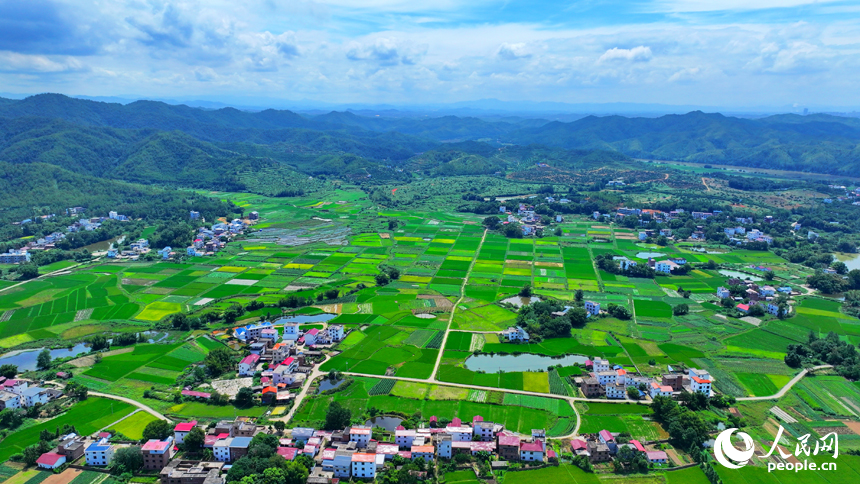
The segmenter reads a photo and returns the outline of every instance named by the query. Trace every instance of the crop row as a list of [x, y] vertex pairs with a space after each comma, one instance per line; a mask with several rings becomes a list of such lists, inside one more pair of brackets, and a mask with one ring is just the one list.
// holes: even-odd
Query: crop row
[[381, 395], [386, 395], [390, 393], [396, 382], [396, 380], [390, 379], [382, 379], [377, 383], [368, 391], [368, 395], [372, 396]]
[[441, 348], [442, 343], [444, 336], [444, 332], [438, 331], [435, 335], [423, 348], [430, 349], [437, 349]]
[[566, 387], [562, 379], [559, 375], [556, 369], [552, 369], [549, 373], [549, 381], [550, 391], [552, 394], [561, 395], [567, 396], [568, 394]]

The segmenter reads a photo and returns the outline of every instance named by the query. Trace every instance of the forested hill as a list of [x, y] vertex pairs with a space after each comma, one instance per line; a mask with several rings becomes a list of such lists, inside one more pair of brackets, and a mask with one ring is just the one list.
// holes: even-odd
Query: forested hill
[[699, 112], [692, 112], [685, 115], [670, 115], [657, 118], [629, 118], [618, 116], [596, 117], [592, 116], [569, 123], [553, 122], [537, 128], [523, 129], [511, 134], [511, 141], [521, 144], [534, 143], [567, 148], [615, 150], [633, 157], [713, 163], [803, 171], [846, 174], [856, 173], [860, 166], [860, 123], [856, 119], [825, 115], [804, 116], [782, 115], [758, 119], [743, 119]]
[[[137, 101], [126, 105], [78, 99], [58, 94], [40, 94], [19, 101], [0, 99], [0, 117], [17, 118], [34, 116], [61, 119], [80, 125], [132, 129], [178, 130], [207, 141], [218, 142], [232, 142], [241, 141], [264, 143], [292, 134], [290, 130], [336, 131], [345, 136], [379, 136], [367, 132], [385, 133], [395, 132], [438, 141], [450, 141], [501, 137], [520, 128], [519, 124], [504, 122], [489, 122], [474, 118], [463, 118], [452, 116], [432, 118], [402, 118], [396, 119], [358, 116], [348, 112], [333, 112], [318, 116], [303, 116], [287, 110], [267, 110], [259, 112], [246, 112], [231, 108], [207, 110], [153, 101]], [[274, 135], [266, 131], [277, 131]]]

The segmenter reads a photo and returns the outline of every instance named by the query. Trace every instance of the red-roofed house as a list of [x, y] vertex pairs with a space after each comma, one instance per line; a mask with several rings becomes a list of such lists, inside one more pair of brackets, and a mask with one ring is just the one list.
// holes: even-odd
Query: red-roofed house
[[196, 398], [207, 399], [211, 398], [211, 393], [197, 391], [189, 390], [181, 390], [181, 395]]
[[265, 402], [271, 403], [272, 401], [277, 399], [278, 389], [273, 386], [268, 386], [263, 388], [261, 392], [261, 400]]
[[483, 422], [483, 417], [479, 415], [477, 415], [473, 417], [473, 423], [482, 422]]
[[67, 456], [52, 452], [42, 454], [36, 461], [38, 467], [45, 469], [54, 469], [61, 466], [66, 463], [66, 457]]
[[431, 416], [429, 420], [429, 423], [431, 427], [435, 427], [438, 423], [438, 418], [434, 415], [435, 416]]
[[194, 421], [180, 423], [175, 426], [174, 431], [174, 438], [176, 443], [180, 444], [184, 442], [184, 439], [193, 428], [197, 425], [197, 420], [192, 420]]
[[140, 448], [143, 456], [143, 468], [147, 470], [154, 470], [159, 471], [165, 467], [171, 460], [175, 452], [174, 440], [173, 437], [169, 437], [165, 440], [150, 439]]
[[581, 439], [573, 439], [570, 443], [571, 448], [574, 454], [576, 454], [578, 450], [579, 451], [588, 449], [587, 448], [587, 442]]
[[630, 440], [630, 444], [631, 444], [635, 447], [637, 451], [642, 452], [646, 452], [646, 450], [644, 446], [637, 440]]
[[745, 304], [738, 304], [736, 307], [739, 311], [746, 314], [747, 313], [748, 313], [750, 308], [749, 305]]
[[307, 346], [313, 346], [316, 342], [319, 331], [316, 327], [304, 333], [304, 341]]
[[277, 454], [290, 461], [294, 460], [297, 456], [298, 452], [298, 448], [288, 447], [279, 447], [277, 450]]
[[696, 392], [702, 393], [706, 395], [710, 395], [711, 387], [711, 380], [702, 378], [695, 376], [690, 376], [690, 386], [693, 391]]
[[295, 372], [298, 367], [298, 361], [293, 357], [288, 357], [280, 364], [284, 366], [285, 366], [287, 372]]
[[258, 363], [260, 359], [260, 355], [256, 354], [252, 354], [247, 356], [241, 360], [238, 366], [239, 376], [253, 376], [255, 372]]
[[451, 422], [451, 426], [454, 427], [458, 427], [462, 426], [462, 421], [460, 418], [456, 417], [454, 417]]
[[544, 461], [544, 442], [539, 440], [532, 442], [523, 442], [520, 446], [520, 460], [529, 462], [536, 461]]
[[548, 449], [547, 452], [547, 458], [550, 459], [557, 459], [557, 455], [555, 451], [552, 449]]
[[473, 441], [471, 444], [470, 451], [473, 456], [478, 454], [480, 452], [487, 452], [491, 454], [496, 453], [496, 442], [492, 441], [486, 442], [477, 442]]
[[611, 442], [615, 442], [615, 439], [613, 435], [609, 431], [604, 429], [599, 432], [599, 437], [600, 441], [607, 444]]

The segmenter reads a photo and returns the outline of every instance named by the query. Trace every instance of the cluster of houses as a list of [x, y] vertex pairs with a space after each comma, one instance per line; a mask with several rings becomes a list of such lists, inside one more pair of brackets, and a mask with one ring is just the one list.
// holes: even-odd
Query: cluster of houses
[[[519, 326], [512, 326], [500, 332], [499, 335], [502, 341], [513, 342], [529, 342], [530, 337], [527, 331], [523, 328]], [[586, 312], [586, 317], [597, 316], [601, 313], [600, 303], [589, 301], [584, 301], [584, 308]], [[562, 317], [566, 315], [569, 310], [573, 308], [572, 306], [564, 306], [563, 311], [557, 311], [550, 313], [554, 317]]]
[[460, 454], [476, 456], [480, 453], [486, 453], [498, 458], [498, 462], [515, 461], [541, 463], [558, 457], [547, 444], [545, 430], [532, 430], [531, 435], [525, 439], [505, 429], [502, 425], [484, 421], [482, 417], [476, 415], [470, 424], [462, 422], [459, 418], [454, 418], [451, 423], [443, 427], [436, 425], [437, 417], [430, 417], [430, 427], [410, 430], [400, 426], [394, 431], [394, 440], [386, 442], [373, 439], [371, 427], [355, 427], [333, 432], [316, 430], [311, 428], [292, 428], [292, 439], [281, 441], [286, 446], [279, 448], [278, 453], [289, 460], [303, 454], [314, 459], [320, 466], [313, 471], [312, 475], [319, 476], [320, 480], [314, 482], [331, 482], [323, 479], [374, 479], [386, 463], [397, 456], [410, 460], [422, 459], [432, 461], [438, 458], [451, 459]]
[[111, 244], [106, 254], [106, 257], [112, 259], [125, 259], [136, 260], [141, 256], [151, 251], [148, 239], [141, 238], [130, 244], [129, 249], [119, 251]]
[[[628, 399], [628, 388], [634, 388], [639, 394], [639, 398], [654, 398], [658, 396], [671, 397], [676, 397], [685, 391], [691, 393], [698, 392], [709, 396], [713, 395], [712, 384], [712, 379], [707, 371], [693, 368], [687, 369], [686, 373], [677, 373], [669, 366], [670, 373], [662, 375], [660, 380], [648, 377], [634, 375], [620, 365], [611, 365], [608, 360], [601, 358], [585, 361], [586, 370], [590, 370], [586, 376], [574, 378], [574, 383], [579, 386], [584, 396], [590, 398]], [[640, 389], [644, 386], [645, 390]]]
[[[727, 285], [732, 286], [745, 286], [746, 290], [743, 296], [732, 297], [730, 290], [722, 286], [717, 288], [716, 295], [720, 300], [730, 298], [736, 301], [740, 301], [735, 308], [742, 313], [748, 313], [752, 306], [760, 305], [768, 314], [778, 316], [780, 307], [776, 302], [777, 297], [780, 293], [790, 297], [793, 288], [787, 286], [775, 287], [768, 285], [761, 286], [755, 282], [736, 278], [727, 279]], [[746, 304], [742, 302], [745, 299], [749, 301]]]
[[[235, 219], [229, 223], [218, 223], [213, 225], [211, 229], [204, 227], [200, 227], [191, 245], [186, 248], [186, 254], [190, 256], [204, 256], [213, 255], [226, 247], [227, 243], [233, 235], [242, 234], [246, 228], [245, 222], [240, 219]], [[191, 212], [192, 216], [192, 220], [196, 220], [194, 214], [199, 218], [199, 212]]]
[[33, 407], [38, 404], [45, 404], [62, 396], [63, 392], [59, 390], [51, 388], [44, 388], [36, 386], [30, 386], [28, 380], [16, 379], [7, 379], [4, 377], [0, 377], [0, 410], [6, 409], [25, 408]]
[[[276, 454], [284, 459], [293, 460], [304, 454], [315, 462], [307, 483], [329, 483], [352, 479], [372, 479], [396, 456], [411, 460], [422, 459], [432, 461], [438, 458], [451, 459], [460, 454], [473, 455], [487, 453], [497, 458], [493, 465], [521, 462], [541, 463], [558, 457], [548, 445], [545, 430], [532, 430], [531, 435], [525, 438], [504, 429], [502, 425], [486, 421], [476, 415], [469, 424], [455, 418], [446, 426], [438, 426], [436, 417], [430, 418], [430, 427], [411, 430], [398, 426], [391, 441], [374, 440], [371, 427], [353, 427], [338, 431], [326, 431], [300, 427], [292, 429], [290, 436], [280, 438]], [[222, 421], [206, 427], [195, 421], [177, 423], [172, 436], [162, 440], [151, 439], [141, 446], [144, 470], [158, 472], [161, 484], [224, 484], [226, 472], [232, 464], [247, 454], [253, 437], [269, 431], [267, 427], [256, 424], [253, 419], [240, 418], [234, 421]], [[103, 467], [110, 465], [118, 449], [133, 443], [113, 442], [110, 434], [101, 433], [88, 438], [72, 434], [61, 436], [57, 448], [42, 455], [36, 462], [40, 468], [53, 469], [83, 458], [86, 466]], [[178, 447], [196, 426], [205, 432], [203, 448], [212, 451], [212, 461], [194, 461], [175, 458]]]
[[648, 462], [652, 464], [665, 464], [669, 462], [667, 453], [661, 450], [647, 448], [643, 443], [637, 440], [631, 440], [623, 444], [618, 442], [619, 433], [614, 433], [604, 429], [595, 434], [587, 434], [570, 441], [569, 445], [574, 456], [586, 456], [592, 464], [609, 462], [615, 457], [620, 449], [624, 447], [629, 447], [635, 452], [644, 454]]
[[[257, 372], [261, 372], [261, 386], [252, 389], [258, 392], [262, 401], [271, 404], [286, 402], [294, 397], [289, 389], [300, 388], [313, 368], [313, 362], [322, 356], [319, 348], [344, 340], [346, 333], [343, 325], [331, 325], [323, 329], [313, 328], [305, 331], [300, 328], [300, 323], [283, 318], [272, 323], [266, 322], [235, 328], [233, 332], [234, 337], [247, 345], [250, 353], [238, 363], [238, 376], [254, 376]], [[210, 394], [192, 395], [188, 396], [199, 396], [205, 399], [209, 398]]]
[[[596, 210], [591, 217], [596, 220], [614, 220], [619, 221], [627, 217], [632, 216], [639, 218], [640, 225], [645, 226], [649, 225], [652, 221], [660, 224], [678, 219], [687, 212], [682, 209], [665, 212], [658, 210], [621, 207], [612, 213], [602, 214]], [[771, 236], [767, 235], [756, 229], [748, 230], [742, 225], [754, 224], [754, 220], [749, 217], [735, 217], [727, 219], [739, 225], [722, 229], [732, 245], [740, 245], [752, 242], [764, 242], [770, 245], [773, 241]], [[666, 229], [638, 231], [638, 240], [645, 240], [650, 237], [663, 236], [671, 239], [675, 237], [671, 229]], [[688, 212], [694, 220], [707, 220], [721, 215], [722, 211], [706, 212]], [[704, 233], [704, 226], [698, 225], [690, 235], [689, 240], [703, 241], [707, 238]], [[771, 216], [765, 216], [763, 222], [769, 224], [775, 223], [775, 219]]]
[[[534, 235], [537, 230], [545, 228], [541, 223], [541, 216], [535, 212], [535, 206], [520, 203], [515, 213], [508, 210], [506, 206], [500, 206], [499, 211], [501, 215], [506, 215], [506, 219], [502, 220], [503, 225], [514, 223], [518, 223], [522, 225], [523, 235]], [[544, 198], [549, 203], [557, 203], [566, 204], [571, 202], [569, 199], [563, 198], [557, 201], [552, 195]], [[564, 221], [563, 215], [556, 215], [555, 222], [560, 223]]]

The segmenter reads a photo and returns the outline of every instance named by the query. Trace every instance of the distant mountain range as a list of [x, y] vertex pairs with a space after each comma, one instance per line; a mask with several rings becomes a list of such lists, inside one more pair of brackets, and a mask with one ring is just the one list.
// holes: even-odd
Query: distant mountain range
[[[589, 116], [569, 122], [501, 115], [491, 119], [455, 116], [425, 117], [373, 117], [338, 111], [315, 115], [272, 109], [253, 112], [232, 108], [204, 109], [153, 101], [138, 101], [126, 104], [91, 101], [54, 94], [43, 94], [20, 100], [0, 99], [0, 161], [15, 163], [41, 162], [57, 165], [74, 172], [141, 183], [171, 183], [201, 187], [216, 186], [225, 180], [236, 183], [242, 172], [275, 168], [284, 178], [292, 173], [395, 176], [391, 166], [414, 166], [433, 174], [472, 174], [505, 169], [483, 155], [500, 146], [533, 144], [570, 150], [604, 150], [638, 158], [677, 160], [853, 175], [860, 167], [860, 119], [822, 114], [804, 116], [787, 114], [751, 119], [699, 112], [655, 117]], [[438, 153], [407, 160], [434, 149]], [[463, 145], [463, 141], [479, 141], [483, 144]]]

